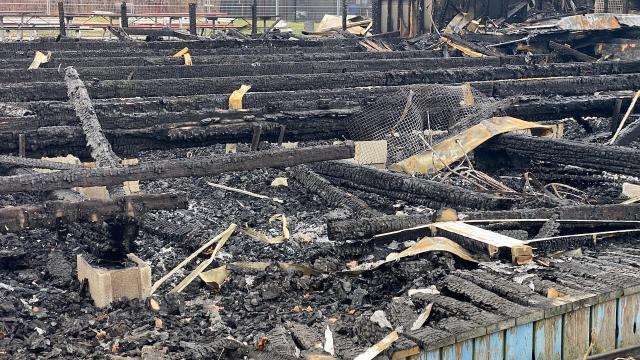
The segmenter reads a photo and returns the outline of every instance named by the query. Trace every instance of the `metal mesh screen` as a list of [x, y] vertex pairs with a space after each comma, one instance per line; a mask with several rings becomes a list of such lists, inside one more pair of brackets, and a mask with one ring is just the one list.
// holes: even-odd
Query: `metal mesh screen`
[[348, 122], [348, 128], [351, 139], [358, 141], [375, 140], [387, 140], [388, 163], [395, 163], [428, 149], [435, 143], [442, 139], [455, 134], [492, 116], [500, 105], [500, 102], [486, 96], [467, 84], [455, 86], [431, 84], [423, 84], [403, 87], [397, 91], [384, 96], [365, 106], [362, 111], [352, 116]]
[[625, 13], [624, 0], [595, 0], [594, 9], [594, 13], [611, 13], [620, 14]]

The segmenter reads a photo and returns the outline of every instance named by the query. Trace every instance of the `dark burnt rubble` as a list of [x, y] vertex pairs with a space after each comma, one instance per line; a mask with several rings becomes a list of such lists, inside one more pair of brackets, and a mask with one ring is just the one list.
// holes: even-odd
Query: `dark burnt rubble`
[[[546, 13], [532, 10], [527, 22], [517, 22], [520, 9], [512, 8], [507, 19], [457, 17], [434, 33], [408, 38], [397, 32], [371, 36], [335, 29], [300, 36], [277, 34], [251, 36], [230, 31], [210, 39], [142, 41], [137, 33], [115, 28], [119, 41], [49, 39], [0, 43], [0, 275], [0, 358], [227, 359], [384, 359], [445, 358], [443, 348], [637, 293], [640, 288], [640, 210], [640, 118], [635, 107], [640, 87], [640, 64], [635, 51], [640, 23], [638, 15]], [[607, 352], [606, 331], [586, 329], [586, 336], [598, 345], [578, 343], [561, 351], [564, 358]], [[37, 52], [52, 55], [29, 71]], [[191, 65], [175, 55], [187, 46]]]

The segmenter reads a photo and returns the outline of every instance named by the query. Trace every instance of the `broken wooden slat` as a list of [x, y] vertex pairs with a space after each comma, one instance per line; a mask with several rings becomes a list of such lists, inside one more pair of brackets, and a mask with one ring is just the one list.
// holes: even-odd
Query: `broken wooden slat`
[[0, 193], [7, 193], [27, 191], [43, 191], [76, 187], [100, 186], [120, 184], [126, 181], [135, 181], [194, 176], [208, 176], [233, 171], [243, 171], [271, 167], [284, 167], [319, 161], [349, 158], [354, 156], [354, 144], [344, 144], [342, 145], [331, 145], [292, 149], [278, 149], [257, 152], [237, 154], [228, 154], [212, 157], [203, 157], [147, 162], [136, 166], [71, 170], [45, 174], [4, 177], [0, 179]]
[[172, 194], [136, 194], [110, 200], [88, 200], [75, 202], [57, 201], [50, 201], [35, 205], [30, 205], [0, 208], [0, 232], [19, 232], [25, 229], [46, 228], [54, 227], [59, 218], [69, 222], [96, 222], [126, 214], [130, 216], [139, 216], [148, 210], [164, 210], [185, 209], [187, 205], [187, 199], [184, 193], [176, 193]]
[[434, 233], [451, 239], [459, 243], [466, 248], [482, 254], [483, 253], [492, 258], [499, 256], [504, 256], [504, 251], [508, 252], [513, 262], [517, 264], [525, 264], [531, 262], [533, 255], [532, 248], [523, 241], [467, 224], [463, 222], [455, 221], [457, 222], [445, 222], [435, 223], [431, 225]]

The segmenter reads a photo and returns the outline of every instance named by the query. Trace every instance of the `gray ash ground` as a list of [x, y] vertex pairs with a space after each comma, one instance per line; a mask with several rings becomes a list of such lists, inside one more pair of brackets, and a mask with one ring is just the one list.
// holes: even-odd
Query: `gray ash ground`
[[[267, 336], [266, 350], [276, 352], [276, 358], [287, 358], [294, 355], [298, 347], [303, 353], [322, 352], [314, 346], [324, 340], [324, 330], [328, 324], [334, 332], [337, 357], [348, 359], [380, 339], [380, 329], [365, 326], [373, 311], [386, 309], [396, 296], [406, 299], [408, 291], [434, 285], [453, 269], [470, 266], [445, 253], [431, 253], [387, 265], [357, 277], [334, 273], [312, 276], [281, 270], [274, 264], [280, 262], [302, 264], [330, 272], [346, 269], [347, 262], [355, 260], [359, 263], [381, 259], [390, 252], [401, 250], [406, 244], [378, 247], [365, 243], [347, 246], [330, 242], [326, 234], [326, 220], [354, 216], [348, 209], [331, 207], [290, 179], [288, 187], [271, 187], [271, 181], [277, 177], [287, 177], [285, 169], [267, 169], [202, 178], [165, 179], [140, 184], [144, 192], [184, 191], [189, 199], [189, 209], [151, 213], [141, 222], [136, 254], [152, 266], [154, 281], [165, 274], [204, 242], [234, 223], [241, 229], [245, 224], [274, 236], [280, 235], [280, 223], [269, 224], [268, 219], [278, 212], [287, 216], [292, 237], [290, 241], [276, 245], [268, 245], [238, 231], [229, 239], [211, 268], [238, 261], [266, 261], [274, 263], [265, 270], [234, 270], [228, 281], [216, 291], [197, 279], [180, 294], [167, 294], [196, 264], [191, 264], [159, 289], [154, 295], [161, 308], [155, 312], [146, 300], [119, 301], [104, 309], [92, 306], [86, 287], [75, 279], [75, 255], [90, 253], [92, 245], [88, 233], [99, 233], [98, 225], [83, 225], [84, 232], [71, 229], [63, 239], [54, 231], [36, 230], [17, 235], [2, 235], [1, 250], [14, 255], [12, 264], [9, 257], [1, 257], [0, 268], [0, 358], [23, 359], [63, 358], [68, 359], [107, 358], [111, 355], [139, 357], [145, 345], [165, 349], [176, 359], [237, 358], [256, 349], [262, 337]], [[145, 152], [139, 156], [140, 161], [198, 156], [223, 153], [222, 146]], [[354, 192], [378, 210], [388, 214], [424, 211], [421, 207], [371, 194]], [[207, 182], [222, 184], [285, 200], [282, 204], [210, 187]], [[39, 201], [36, 195], [17, 194], [0, 197], [3, 206]], [[230, 337], [246, 345], [239, 347]]]

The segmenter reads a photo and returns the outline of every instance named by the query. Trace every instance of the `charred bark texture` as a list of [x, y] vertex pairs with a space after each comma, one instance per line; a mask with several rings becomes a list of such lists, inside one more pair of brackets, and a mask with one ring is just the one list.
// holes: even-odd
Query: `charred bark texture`
[[246, 171], [260, 168], [293, 166], [313, 162], [351, 158], [356, 154], [353, 144], [341, 145], [319, 146], [295, 149], [284, 149], [247, 153], [222, 155], [218, 157], [202, 157], [186, 159], [149, 162], [135, 166], [70, 170], [52, 173], [23, 176], [13, 176], [0, 178], [0, 193], [8, 193], [24, 191], [43, 191], [75, 187], [104, 186], [114, 185], [129, 181], [196, 176], [207, 176], [234, 171]]
[[352, 186], [362, 185], [374, 192], [382, 194], [395, 194], [404, 193], [408, 195], [407, 199], [414, 197], [421, 198], [430, 203], [432, 208], [437, 209], [446, 206], [451, 206], [459, 208], [486, 209], [506, 209], [512, 204], [510, 200], [476, 192], [459, 187], [397, 173], [379, 170], [364, 166], [359, 166], [342, 162], [326, 162], [313, 165], [310, 167], [319, 174], [328, 176], [339, 184], [343, 181]]
[[330, 240], [340, 241], [362, 239], [370, 238], [375, 235], [405, 229], [411, 228], [432, 223], [434, 219], [433, 215], [423, 214], [425, 215], [399, 216], [386, 216], [371, 218], [363, 218], [348, 220], [340, 220], [328, 221], [327, 226], [328, 236]]
[[306, 165], [300, 165], [289, 169], [288, 174], [308, 190], [319, 195], [322, 198], [330, 205], [337, 206], [345, 206], [353, 211], [354, 213], [369, 217], [370, 216], [377, 216], [382, 215], [377, 211], [371, 209], [366, 202], [355, 196], [332, 185], [328, 181], [312, 171]]
[[491, 150], [490, 154], [481, 152], [479, 156], [495, 156], [497, 152], [508, 157], [523, 157], [528, 159], [558, 164], [572, 165], [592, 169], [633, 176], [640, 176], [640, 150], [629, 148], [585, 143], [574, 141], [519, 135], [506, 134], [495, 138], [483, 145], [481, 149]]
[[0, 166], [8, 168], [16, 167], [29, 168], [49, 169], [54, 170], [67, 170], [81, 168], [81, 165], [62, 163], [51, 161], [39, 159], [25, 158], [13, 156], [4, 155], [0, 155]]
[[131, 195], [110, 200], [88, 200], [76, 202], [56, 201], [49, 201], [36, 205], [31, 205], [12, 207], [5, 207], [0, 209], [0, 232], [18, 232], [26, 229], [45, 228], [54, 228], [61, 219], [68, 222], [97, 222], [122, 216], [131, 217], [138, 217], [150, 210], [166, 210], [185, 209], [187, 205], [187, 199], [184, 193], [174, 194], [149, 194]]

